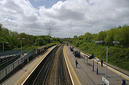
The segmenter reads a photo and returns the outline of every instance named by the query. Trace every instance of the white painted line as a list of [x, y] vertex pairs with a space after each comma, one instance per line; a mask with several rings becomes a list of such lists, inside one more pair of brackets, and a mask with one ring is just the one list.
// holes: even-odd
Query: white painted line
[[[44, 57], [43, 57], [41, 61], [40, 62], [40, 63], [38, 63], [33, 69], [31, 66], [32, 71], [30, 73], [29, 72], [30, 70], [28, 72], [29, 74], [28, 74], [27, 77], [22, 81], [24, 82], [20, 82], [20, 80], [23, 80], [21, 79], [25, 77], [23, 76], [25, 76], [27, 75], [24, 75], [28, 73], [26, 72], [27, 73], [24, 73], [22, 77], [20, 77], [20, 79], [18, 80], [17, 81], [15, 85], [19, 85], [19, 83], [22, 83], [20, 85], [23, 85], [25, 82], [34, 71], [38, 66], [40, 64], [44, 59], [56, 46], [53, 47], [48, 51], [49, 52], [41, 56], [46, 56]], [[38, 58], [41, 57], [40, 55]], [[34, 65], [35, 65], [35, 64], [34, 63]]]
[[[66, 51], [66, 47], [65, 45], [63, 50], [64, 56], [67, 62], [66, 62], [68, 66], [69, 72], [69, 73], [71, 76], [71, 78], [73, 85], [81, 85], [80, 80], [79, 80], [75, 71], [73, 67], [72, 68], [72, 64], [71, 64]], [[74, 79], [75, 79], [75, 80], [74, 81]]]
[[[68, 70], [71, 80], [73, 85], [75, 85], [70, 71], [67, 60], [66, 61], [66, 56], [63, 52], [65, 60]], [[63, 50], [64, 52], [64, 49]]]

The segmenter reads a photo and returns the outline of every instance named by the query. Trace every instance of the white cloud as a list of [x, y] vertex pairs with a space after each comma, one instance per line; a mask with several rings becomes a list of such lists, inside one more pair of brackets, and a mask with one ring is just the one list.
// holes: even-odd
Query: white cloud
[[72, 36], [76, 34], [77, 35], [84, 34], [85, 32], [89, 32], [94, 33], [98, 32], [102, 30], [106, 30], [111, 28], [115, 26], [127, 24], [129, 25], [129, 1], [127, 0], [71, 0], [59, 1], [50, 8], [46, 8], [43, 6], [39, 7], [39, 9], [34, 8], [28, 0], [0, 0], [0, 23], [1, 23], [6, 27], [12, 30], [20, 32], [25, 32], [30, 34], [39, 35], [44, 35], [48, 34], [48, 29], [51, 28], [52, 34], [54, 36], [63, 37], [67, 37]]

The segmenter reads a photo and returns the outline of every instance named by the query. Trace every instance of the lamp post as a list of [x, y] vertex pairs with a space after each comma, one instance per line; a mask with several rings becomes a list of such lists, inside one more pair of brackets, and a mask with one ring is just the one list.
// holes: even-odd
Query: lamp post
[[107, 78], [108, 68], [107, 70], [108, 64], [108, 47], [107, 45], [106, 52], [106, 65], [105, 74], [105, 78]]
[[21, 57], [22, 55], [22, 40], [26, 39], [24, 38], [19, 38], [17, 39], [21, 40]]
[[[108, 48], [109, 46], [107, 44], [106, 56], [106, 69], [105, 74], [105, 78], [107, 78], [108, 74], [108, 68], [107, 70], [108, 64]], [[113, 44], [119, 44], [121, 42], [117, 41], [112, 41]]]
[[[108, 68], [107, 70], [108, 64], [108, 48], [109, 46], [107, 44], [106, 53], [106, 65], [105, 74], [105, 78], [107, 78]], [[100, 41], [96, 41], [97, 44], [101, 44], [105, 42], [102, 40]], [[121, 42], [117, 41], [112, 41], [113, 44], [119, 44]]]
[[39, 37], [37, 41], [38, 41], [38, 46], [39, 48], [39, 43], [40, 39]]
[[[105, 42], [102, 40], [101, 41], [95, 41], [96, 44], [101, 44]], [[97, 69], [96, 69], [96, 73], [98, 75], [98, 61], [97, 61]], [[97, 54], [100, 54], [97, 52]], [[99, 49], [99, 48], [98, 49]], [[97, 50], [98, 51], [98, 50]]]
[[93, 61], [93, 72], [94, 70], [94, 59]]
[[4, 54], [5, 44], [8, 44], [8, 42], [3, 42], [3, 52]]
[[98, 61], [97, 64], [97, 68], [96, 73], [98, 76]]

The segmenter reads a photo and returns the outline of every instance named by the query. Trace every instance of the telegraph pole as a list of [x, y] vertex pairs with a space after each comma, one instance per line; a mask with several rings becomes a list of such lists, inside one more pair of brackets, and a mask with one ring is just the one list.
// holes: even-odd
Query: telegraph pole
[[49, 27], [48, 30], [48, 35], [51, 36], [51, 27]]

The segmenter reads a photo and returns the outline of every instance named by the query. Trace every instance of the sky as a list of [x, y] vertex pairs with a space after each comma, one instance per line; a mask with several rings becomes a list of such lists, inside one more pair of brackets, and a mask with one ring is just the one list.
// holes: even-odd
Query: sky
[[47, 34], [51, 32], [51, 36], [60, 37], [62, 38], [67, 37], [72, 37], [75, 35], [82, 35], [86, 33], [87, 32], [93, 33], [97, 33], [101, 31], [108, 30], [114, 27], [125, 25], [129, 25], [129, 0], [0, 0], [0, 23], [5, 27], [9, 29], [10, 30], [15, 31], [19, 33], [24, 32], [28, 34], [35, 35], [49, 35]]

